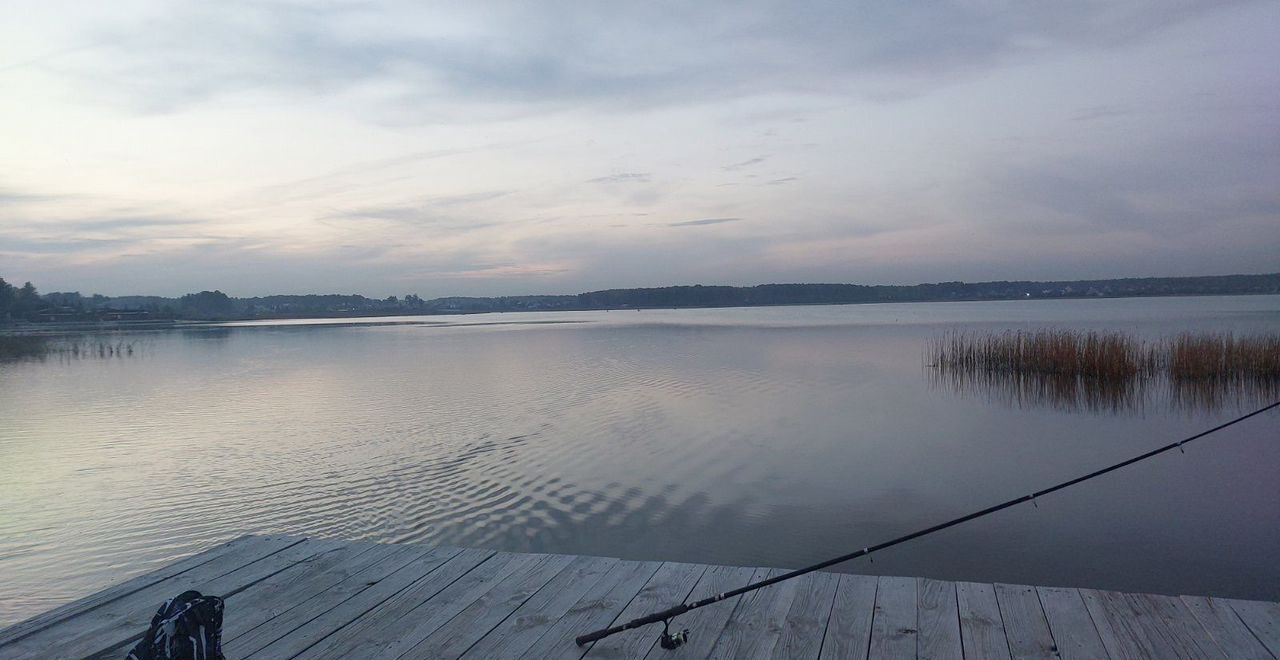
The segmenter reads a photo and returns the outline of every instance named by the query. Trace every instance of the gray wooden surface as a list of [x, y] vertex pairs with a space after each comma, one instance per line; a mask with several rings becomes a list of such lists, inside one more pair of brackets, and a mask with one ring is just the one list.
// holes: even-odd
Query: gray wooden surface
[[1198, 596], [1178, 597], [1082, 589], [814, 573], [680, 616], [672, 627], [691, 631], [688, 645], [671, 652], [657, 645], [660, 624], [628, 631], [580, 649], [572, 640], [577, 635], [782, 573], [781, 569], [729, 567], [407, 545], [390, 545], [282, 536], [246, 536], [0, 630], [0, 660], [60, 658], [122, 658], [163, 600], [191, 588], [225, 597], [224, 645], [228, 658], [574, 658], [966, 658], [1276, 658], [1280, 651], [1280, 604]]

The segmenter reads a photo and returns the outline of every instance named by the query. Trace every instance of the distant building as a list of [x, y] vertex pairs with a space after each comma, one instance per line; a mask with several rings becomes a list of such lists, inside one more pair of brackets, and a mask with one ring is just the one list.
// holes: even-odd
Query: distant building
[[133, 309], [101, 309], [96, 312], [97, 320], [110, 321], [145, 320], [149, 318], [149, 313], [147, 310]]
[[36, 312], [35, 316], [35, 320], [39, 322], [59, 322], [74, 321], [77, 317], [77, 313], [75, 309], [70, 307], [51, 307]]

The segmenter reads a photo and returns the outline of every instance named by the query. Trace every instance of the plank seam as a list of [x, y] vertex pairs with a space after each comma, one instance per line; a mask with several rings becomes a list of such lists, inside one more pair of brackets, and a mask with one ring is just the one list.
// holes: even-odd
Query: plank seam
[[1007, 649], [1011, 658], [1015, 656], [1012, 645], [1008, 638], [1009, 634], [1009, 629], [1005, 621], [1003, 614], [1003, 606], [1001, 608], [998, 591], [994, 583], [990, 583], [992, 590], [992, 596], [996, 601], [997, 605], [996, 610], [997, 614], [1000, 618], [1001, 630], [1005, 639]]
[[[696, 576], [691, 578], [688, 588], [684, 596], [680, 599], [682, 603], [686, 602], [689, 596], [702, 576], [708, 569], [709, 565], [699, 565], [703, 569]], [[657, 641], [653, 640], [647, 648], [643, 649], [643, 652], [639, 653], [637, 657], [646, 657]], [[582, 655], [583, 659], [593, 649], [595, 645], [593, 642], [592, 646], [587, 648]], [[621, 616], [622, 612], [627, 608], [625, 606], [614, 619], [616, 622], [617, 616]], [[634, 597], [628, 601], [628, 605], [636, 598]], [[643, 585], [636, 595], [643, 591]], [[670, 562], [664, 562], [663, 565], [665, 565]], [[611, 620], [610, 626], [613, 625]]]
[[[306, 626], [350, 600], [358, 596], [366, 590], [376, 586], [381, 580], [368, 584], [352, 593], [347, 597], [335, 603], [330, 607], [318, 613], [314, 616], [307, 620], [298, 624], [295, 628], [284, 632], [279, 636], [264, 644], [249, 654], [249, 657], [268, 647], [298, 630]], [[382, 579], [386, 579], [395, 573], [406, 568], [414, 562], [418, 560], [437, 549], [429, 546], [424, 546], [424, 550], [408, 560], [399, 568], [393, 571]], [[355, 577], [369, 570], [375, 569], [380, 562], [379, 561], [350, 577]], [[442, 563], [446, 562], [462, 551], [456, 550], [453, 555], [446, 558]], [[275, 617], [258, 625], [261, 626], [273, 621]], [[322, 595], [326, 592], [322, 592], [313, 597], [314, 598]], [[392, 557], [387, 557], [384, 561], [392, 559]], [[246, 631], [245, 635], [252, 631]], [[331, 589], [339, 585], [334, 585]]]
[[[59, 618], [53, 619], [37, 627], [33, 628], [14, 637], [0, 641], [0, 647], [14, 643], [57, 624], [63, 623], [70, 619], [87, 613], [167, 580], [172, 579], [221, 558], [226, 553], [225, 551], [210, 556], [206, 561], [196, 564], [176, 573], [158, 577], [153, 581], [143, 584], [132, 590], [121, 593], [110, 599], [73, 612], [69, 612]], [[224, 550], [236, 541], [255, 536], [250, 534], [246, 534], [221, 544]], [[20, 621], [9, 628], [21, 626], [26, 621]], [[166, 567], [160, 566], [157, 571], [162, 570]], [[133, 578], [127, 578], [120, 583], [125, 582]], [[282, 550], [293, 546], [288, 546], [280, 549]], [[93, 597], [93, 593], [86, 597]], [[306, 538], [301, 538], [299, 543]], [[72, 601], [69, 606], [76, 601]], [[1, 634], [5, 630], [0, 630]], [[37, 613], [36, 617], [41, 616]]]
[[870, 652], [872, 645], [878, 608], [877, 607], [879, 593], [879, 577], [875, 577], [876, 589], [873, 594], [872, 603], [872, 615], [868, 627], [867, 639], [868, 659], [870, 656]]
[[[462, 651], [457, 657], [463, 657], [469, 652], [486, 637], [508, 620], [515, 615], [515, 613], [529, 601], [544, 589], [557, 577], [567, 571], [571, 570], [572, 564], [570, 563], [565, 566], [562, 570], [552, 575], [543, 585], [533, 592], [528, 595], [519, 605], [512, 609], [510, 613], [504, 617]], [[603, 572], [599, 578], [603, 578]]]
[[1031, 590], [1036, 595], [1036, 599], [1041, 609], [1041, 614], [1045, 622], [1045, 627], [1049, 632], [1052, 643], [1052, 650], [1054, 654], [1060, 657], [1060, 651], [1056, 636], [1053, 630], [1053, 626], [1049, 623], [1048, 611], [1043, 602], [1039, 589], [1033, 586]]
[[[644, 589], [644, 585], [648, 583], [659, 570], [669, 562], [662, 562], [657, 565], [654, 571], [646, 580], [631, 598], [619, 609], [617, 614], [602, 628], [612, 627], [617, 620], [626, 609]], [[593, 642], [583, 650], [579, 658], [584, 658], [597, 643]]]
[[963, 632], [964, 628], [960, 613], [959, 594], [958, 584], [952, 581], [953, 587], [953, 592], [956, 603], [957, 638], [960, 644], [961, 660], [965, 660], [965, 654]]
[[[404, 587], [387, 596], [387, 598], [371, 606], [347, 622], [335, 628], [298, 651], [293, 657], [296, 657], [305, 653], [311, 648], [325, 640], [359, 620], [371, 611], [402, 592], [430, 576], [454, 558], [450, 559], [433, 568], [422, 576], [414, 580]], [[487, 562], [496, 555], [497, 551], [492, 551], [484, 559], [462, 573], [448, 584], [443, 586], [441, 590], [446, 588]], [[259, 652], [256, 652], [248, 657], [251, 657]], [[269, 647], [263, 647], [260, 651]]]
[[[830, 621], [834, 608], [835, 603], [839, 596], [839, 592], [841, 587], [841, 581], [838, 575], [833, 574], [836, 581], [836, 587], [833, 591], [833, 596], [826, 616], [823, 625], [823, 633], [819, 641], [817, 651], [817, 657], [821, 659], [822, 651], [830, 625]], [[739, 603], [742, 601], [741, 596], [738, 596]], [[735, 605], [735, 611], [737, 606]]]
[[1274, 657], [1276, 657], [1275, 654], [1267, 644], [1244, 618], [1235, 608], [1234, 604], [1230, 602], [1230, 599], [1220, 599], [1224, 601], [1232, 613], [1245, 627], [1264, 649]]
[[[237, 638], [252, 634], [257, 629], [270, 623], [276, 619], [289, 613], [308, 602], [340, 584], [342, 582], [338, 582], [303, 600], [295, 603], [288, 608], [275, 614], [269, 618], [244, 631], [240, 632]], [[372, 545], [365, 549], [350, 558], [353, 562], [379, 546]], [[374, 566], [380, 562], [376, 561], [351, 576], [352, 577]], [[383, 559], [389, 558], [389, 555]]]
[[[339, 550], [340, 546], [327, 550], [323, 550], [315, 554], [305, 557], [261, 578], [232, 591], [225, 593], [220, 597], [226, 600], [276, 575], [313, 558]], [[146, 635], [145, 631], [91, 653], [90, 657], [102, 655], [122, 648]], [[215, 580], [231, 573], [273, 556], [278, 553], [298, 545], [308, 539], [304, 538], [296, 543], [252, 561], [229, 572], [211, 579]]]
[[[659, 562], [654, 565], [653, 571], [647, 576], [645, 578], [640, 587], [622, 607], [618, 610], [619, 614], [614, 617], [607, 625], [611, 626], [621, 612], [625, 610], [639, 593], [643, 589], [643, 585], [648, 583], [661, 567], [662, 563]], [[530, 649], [536, 647], [541, 640], [549, 634], [554, 626], [548, 626], [546, 630], [533, 641], [526, 650], [526, 652]], [[618, 560], [620, 562], [627, 561], [629, 560]], [[569, 608], [572, 609], [572, 604]], [[588, 647], [588, 652], [591, 647]], [[603, 580], [604, 576], [600, 578]]]

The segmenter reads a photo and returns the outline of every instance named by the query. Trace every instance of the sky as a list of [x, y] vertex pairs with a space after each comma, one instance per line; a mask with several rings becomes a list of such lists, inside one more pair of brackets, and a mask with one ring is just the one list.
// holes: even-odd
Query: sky
[[0, 276], [51, 291], [170, 295], [215, 288], [233, 295], [326, 292], [421, 296], [571, 293], [612, 287], [789, 282], [896, 284], [959, 280], [1064, 279], [1276, 272], [1280, 258], [1280, 3], [1225, 0], [841, 2], [704, 1], [249, 2], [0, 1]]

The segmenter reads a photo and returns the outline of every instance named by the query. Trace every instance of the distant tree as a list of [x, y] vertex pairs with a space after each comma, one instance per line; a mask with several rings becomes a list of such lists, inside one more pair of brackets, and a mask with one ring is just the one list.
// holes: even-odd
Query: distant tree
[[28, 281], [21, 288], [17, 290], [13, 306], [14, 311], [20, 314], [35, 312], [41, 305], [40, 297], [36, 289], [32, 283]]
[[0, 278], [0, 318], [7, 317], [11, 311], [16, 297], [16, 291], [14, 287], [10, 285], [2, 278]]
[[231, 298], [219, 290], [215, 290], [183, 295], [179, 302], [183, 316], [201, 319], [218, 319], [229, 318], [235, 314], [235, 305]]

